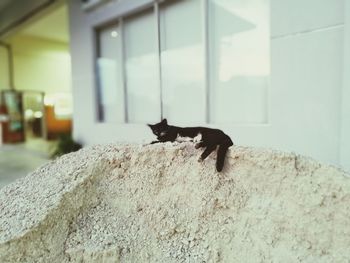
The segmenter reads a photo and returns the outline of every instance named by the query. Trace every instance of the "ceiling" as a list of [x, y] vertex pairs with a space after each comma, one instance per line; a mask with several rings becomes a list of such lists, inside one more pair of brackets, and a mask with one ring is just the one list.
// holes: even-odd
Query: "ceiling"
[[[29, 25], [20, 31], [20, 34], [28, 36], [40, 37], [41, 38], [67, 43], [69, 42], [69, 35], [68, 14], [67, 5], [62, 5], [56, 9], [40, 19]], [[3, 1], [8, 1], [6, 0], [0, 0], [0, 4]]]
[[0, 10], [4, 9], [4, 8], [10, 4], [11, 0], [0, 0]]

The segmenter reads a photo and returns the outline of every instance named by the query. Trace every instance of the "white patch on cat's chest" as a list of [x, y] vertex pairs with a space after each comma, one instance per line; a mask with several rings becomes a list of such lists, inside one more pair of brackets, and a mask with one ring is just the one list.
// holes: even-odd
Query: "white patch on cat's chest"
[[176, 141], [179, 142], [186, 142], [191, 141], [191, 138], [187, 137], [183, 137], [178, 134], [176, 138]]
[[177, 142], [187, 142], [191, 141], [196, 142], [200, 142], [202, 138], [201, 132], [200, 134], [199, 132], [197, 136], [193, 138], [189, 137], [183, 137], [178, 134], [177, 138], [176, 139]]
[[193, 142], [197, 143], [201, 141], [202, 139], [202, 134], [200, 133], [199, 132], [197, 136], [193, 138]]

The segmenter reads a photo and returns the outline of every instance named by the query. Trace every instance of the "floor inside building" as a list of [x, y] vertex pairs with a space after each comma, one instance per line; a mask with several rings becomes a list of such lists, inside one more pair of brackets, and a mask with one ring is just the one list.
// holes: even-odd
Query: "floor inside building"
[[43, 140], [37, 139], [39, 140], [31, 140], [26, 143], [10, 145], [0, 145], [0, 189], [6, 185], [11, 183], [20, 178], [25, 176], [33, 171], [42, 165], [50, 160], [50, 152], [53, 146], [53, 142], [48, 142]]

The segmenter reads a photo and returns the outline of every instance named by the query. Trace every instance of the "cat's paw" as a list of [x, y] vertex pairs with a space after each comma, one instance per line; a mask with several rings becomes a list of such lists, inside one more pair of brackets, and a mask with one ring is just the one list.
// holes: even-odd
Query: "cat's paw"
[[200, 142], [195, 144], [195, 149], [198, 149], [205, 146], [203, 142], [202, 141]]
[[203, 161], [202, 157], [199, 157], [197, 161], [200, 163], [203, 162]]

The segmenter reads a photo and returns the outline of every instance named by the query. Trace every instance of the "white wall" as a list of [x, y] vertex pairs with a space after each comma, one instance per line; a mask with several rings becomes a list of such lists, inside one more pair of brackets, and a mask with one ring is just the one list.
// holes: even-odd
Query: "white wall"
[[344, 20], [343, 9], [344, 2], [340, 0], [330, 0], [320, 1], [314, 0], [306, 1], [300, 0], [286, 1], [273, 0], [271, 4], [271, 21], [272, 33], [271, 50], [272, 54], [271, 99], [271, 111], [272, 123], [280, 135], [274, 138], [274, 146], [304, 154], [326, 162], [337, 164], [339, 159], [338, 153], [339, 147], [340, 117], [340, 102], [342, 85]]
[[9, 68], [8, 63], [8, 52], [6, 48], [4, 46], [0, 45], [0, 90], [5, 89], [10, 89]]
[[[344, 0], [271, 0], [271, 86], [267, 92], [269, 120], [267, 125], [224, 125], [216, 126], [228, 132], [237, 144], [270, 147], [282, 150], [291, 151], [310, 156], [324, 162], [340, 164], [340, 158], [344, 167], [350, 170], [350, 160], [344, 147], [340, 147], [340, 132], [346, 133], [344, 118], [349, 115], [341, 115], [342, 111], [349, 111], [349, 102], [341, 109], [341, 102], [342, 94], [348, 93], [348, 88], [343, 88], [343, 76], [344, 34], [349, 42], [349, 33], [344, 33]], [[127, 9], [137, 5], [141, 6], [153, 2], [150, 0], [129, 0], [126, 5], [118, 6], [117, 0], [89, 13], [85, 13], [81, 10], [79, 1], [70, 1], [71, 44], [72, 60], [74, 108], [74, 134], [75, 138], [87, 144], [126, 140], [132, 141], [151, 140], [152, 135], [146, 126], [129, 124], [125, 125], [97, 123], [96, 118], [96, 106], [94, 64], [93, 26], [112, 20]], [[347, 20], [350, 15], [347, 10]], [[346, 67], [350, 65], [348, 60]]]
[[60, 42], [34, 37], [18, 35], [7, 40], [7, 41], [12, 47], [14, 59], [14, 84], [16, 89], [21, 90], [43, 91], [47, 94], [50, 94], [63, 92], [70, 93], [71, 89], [71, 75], [70, 60], [69, 47], [67, 43]]
[[342, 105], [341, 126], [340, 149], [340, 164], [350, 170], [350, 135], [349, 137], [350, 131], [350, 2], [346, 0], [345, 7], [345, 27], [344, 56], [343, 84], [342, 95]]

